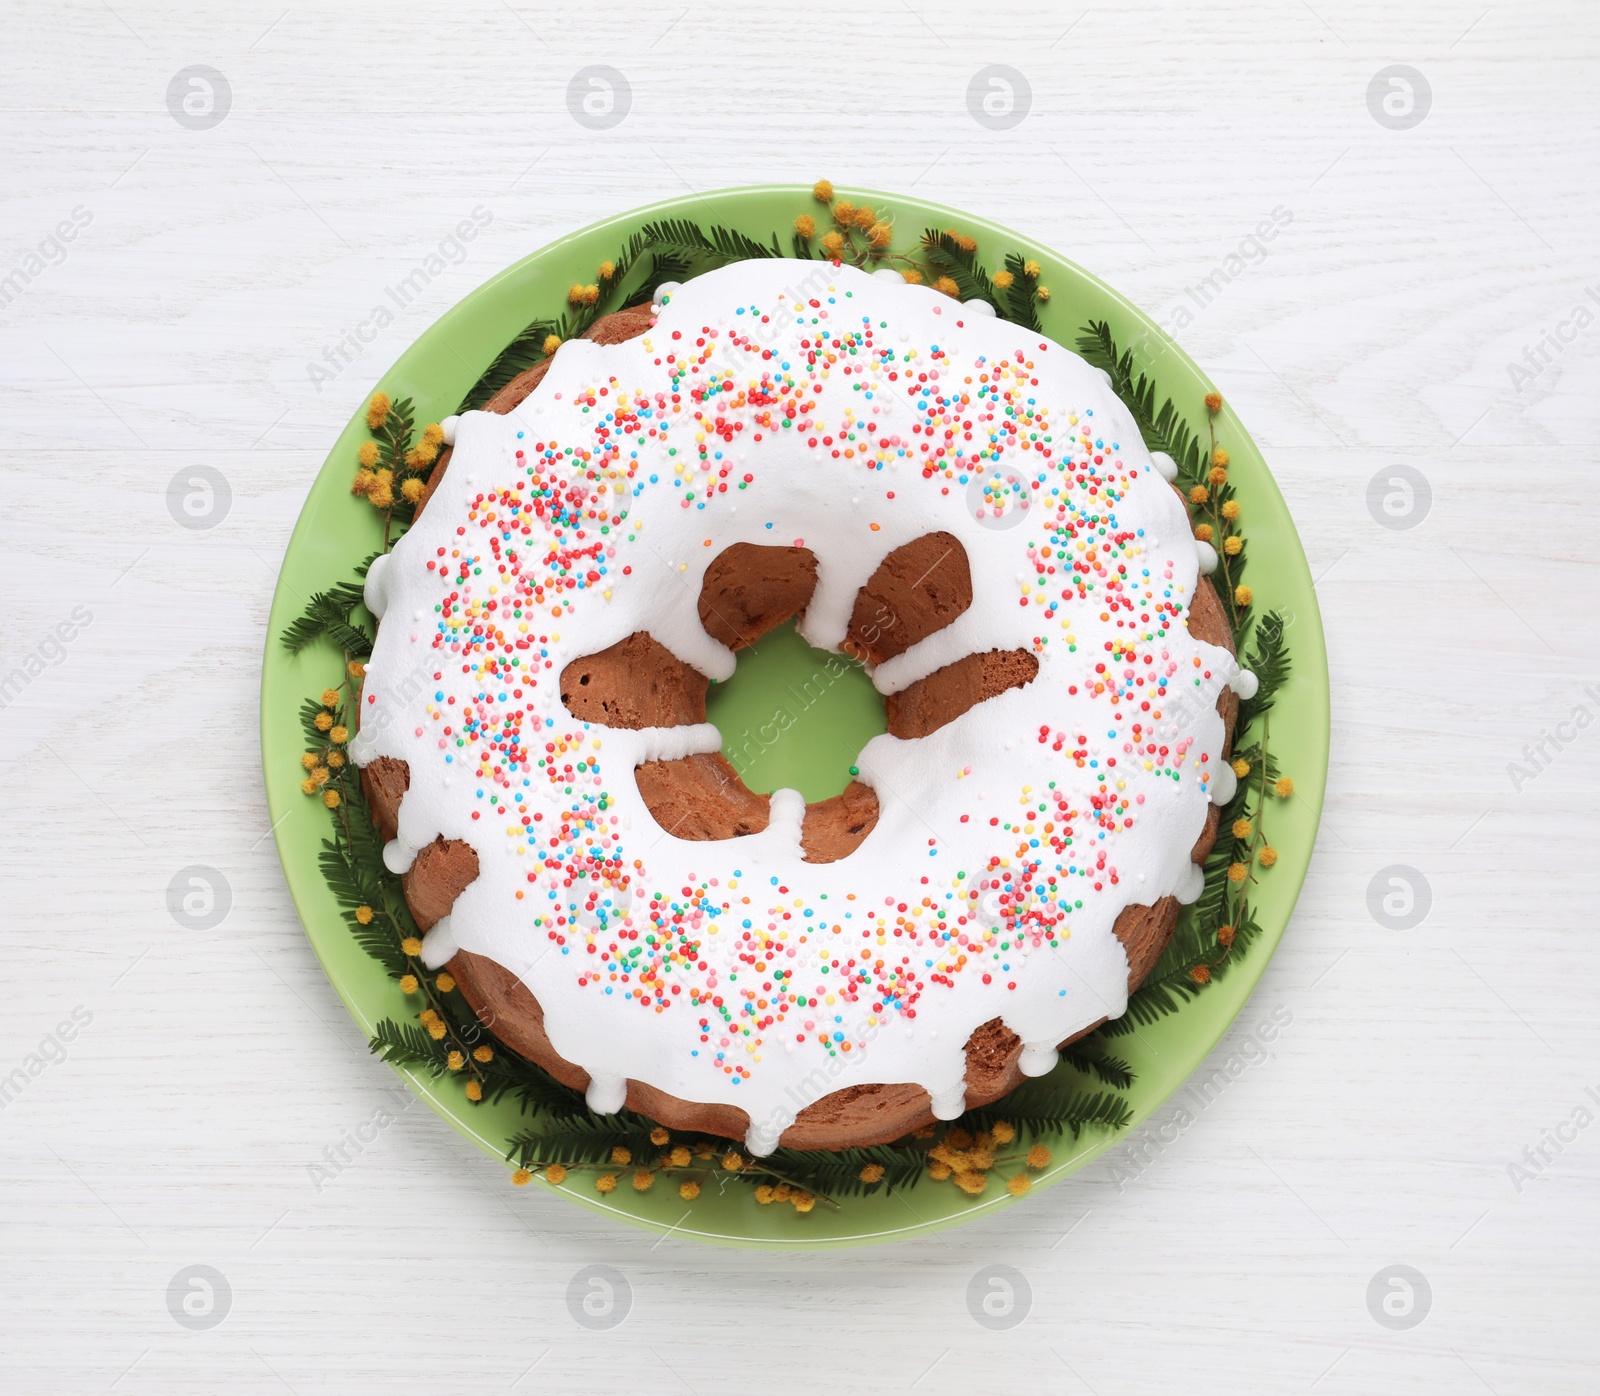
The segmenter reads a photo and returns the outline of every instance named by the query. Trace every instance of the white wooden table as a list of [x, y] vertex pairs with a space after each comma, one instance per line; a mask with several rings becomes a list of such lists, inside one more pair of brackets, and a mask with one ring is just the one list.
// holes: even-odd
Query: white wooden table
[[[1599, 16], [1587, 5], [1363, 4], [790, 7], [468, 4], [310, 7], [7, 4], [0, 259], [3, 640], [0, 790], [4, 793], [0, 1157], [0, 1387], [8, 1392], [797, 1391], [1581, 1392], [1594, 1389], [1600, 1142], [1599, 950], [1583, 867], [1594, 868], [1600, 759], [1595, 437], [1600, 427]], [[394, 1094], [307, 949], [269, 839], [258, 768], [256, 686], [277, 562], [325, 448], [382, 369], [437, 315], [502, 265], [594, 218], [686, 190], [823, 175], [973, 208], [1057, 246], [1166, 320], [1227, 393], [1271, 459], [1318, 576], [1334, 683], [1334, 754], [1325, 824], [1292, 931], [1217, 1060], [1249, 1050], [1253, 1062], [1208, 1109], [1118, 1178], [1106, 1162], [996, 1218], [913, 1244], [809, 1256], [730, 1253], [611, 1227], [534, 1189], [518, 1191], [423, 1108], [408, 1110], [319, 1193], [309, 1167]], [[308, 370], [478, 206], [489, 226], [329, 382]], [[167, 911], [168, 882], [195, 863], [224, 874], [232, 907], [212, 929], [183, 929]], [[968, 113], [968, 82], [988, 63], [1020, 69], [1032, 93], [1024, 120], [996, 131]], [[970, 1316], [968, 1284], [989, 1263], [1012, 1265], [1032, 1290], [1023, 1322], [996, 1332]], [[568, 1282], [597, 1262], [628, 1277], [631, 1311], [608, 1331], [573, 1321]], [[573, 118], [568, 81], [595, 62], [626, 75], [630, 110], [606, 130]], [[200, 465], [221, 473], [231, 503], [211, 528], [182, 527], [168, 510], [168, 481]], [[1395, 864], [1432, 898], [1421, 924], [1394, 930], [1368, 908], [1374, 876]], [[225, 1320], [176, 1321], [168, 1284], [196, 1264], [226, 1279]], [[1408, 470], [1427, 481], [1430, 506], [1382, 526], [1368, 484]], [[1380, 1324], [1367, 1297], [1397, 1264], [1421, 1273], [1405, 1328]], [[168, 84], [194, 64], [226, 76], [208, 113], [203, 88]], [[1424, 75], [1407, 89], [1371, 83], [1394, 63]], [[1288, 1020], [1265, 1051], [1245, 1044], [1272, 1014]]]

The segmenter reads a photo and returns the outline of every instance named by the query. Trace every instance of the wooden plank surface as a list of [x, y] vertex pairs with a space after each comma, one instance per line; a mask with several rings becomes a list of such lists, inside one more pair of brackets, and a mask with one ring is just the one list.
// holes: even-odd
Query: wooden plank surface
[[[1600, 718], [1594, 529], [1600, 370], [1599, 288], [1600, 16], [1583, 4], [1350, 4], [785, 7], [495, 4], [295, 7], [8, 3], [0, 216], [1, 672], [36, 668], [0, 713], [4, 912], [0, 1072], [52, 1057], [0, 1111], [0, 1358], [7, 1392], [677, 1391], [1443, 1392], [1593, 1390], [1600, 1153], [1600, 1113], [1599, 951], [1583, 868], [1595, 866], [1600, 723], [1578, 728], [1531, 779], [1510, 768], [1579, 707]], [[255, 697], [273, 578], [309, 480], [369, 383], [437, 315], [504, 264], [594, 218], [688, 190], [824, 175], [973, 208], [1062, 249], [1166, 321], [1228, 395], [1270, 458], [1318, 576], [1334, 685], [1334, 751], [1325, 824], [1294, 926], [1218, 1062], [1279, 1013], [1273, 1042], [1193, 1124], [964, 1231], [866, 1252], [796, 1256], [726, 1253], [620, 1230], [531, 1190], [518, 1192], [423, 1108], [407, 1110], [321, 1192], [308, 1167], [394, 1095], [310, 955], [277, 867], [260, 788]], [[476, 206], [489, 228], [334, 380], [314, 386], [307, 369]], [[604, 132], [574, 121], [564, 95], [575, 71], [602, 61], [627, 75], [632, 110]], [[214, 929], [185, 930], [167, 913], [168, 882], [194, 863], [223, 872], [232, 908]], [[991, 62], [1022, 71], [1032, 92], [1025, 120], [995, 132], [968, 114], [967, 83]], [[203, 464], [227, 478], [232, 506], [214, 529], [180, 528], [166, 504], [175, 472]], [[596, 1262], [629, 1278], [632, 1311], [607, 1332], [573, 1322], [568, 1283]], [[1386, 930], [1368, 910], [1373, 876], [1398, 863], [1426, 879], [1433, 905], [1421, 926]], [[169, 1312], [168, 1284], [188, 1266], [213, 1266], [232, 1289], [226, 1321], [190, 1330]], [[1005, 1332], [973, 1321], [968, 1286], [994, 1262], [1027, 1277], [1031, 1311]], [[1428, 480], [1432, 508], [1414, 528], [1381, 528], [1368, 510], [1369, 481], [1404, 465]], [[221, 122], [191, 130], [168, 110], [168, 83], [195, 63], [225, 74], [232, 98]], [[1374, 1321], [1368, 1286], [1397, 1263], [1427, 1278], [1428, 1316], [1407, 1330]], [[1424, 75], [1432, 105], [1408, 130], [1375, 119], [1368, 85], [1395, 63]], [[1271, 217], [1284, 225], [1263, 256], [1243, 241]], [[1244, 266], [1217, 291], [1193, 293], [1235, 254]]]

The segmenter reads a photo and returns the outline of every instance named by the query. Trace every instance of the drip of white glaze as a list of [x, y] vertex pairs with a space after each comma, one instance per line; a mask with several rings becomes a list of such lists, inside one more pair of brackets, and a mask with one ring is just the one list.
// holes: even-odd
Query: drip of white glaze
[[751, 1154], [757, 1157], [763, 1157], [772, 1153], [778, 1146], [784, 1129], [793, 1123], [794, 1115], [779, 1110], [773, 1120], [759, 1125], [752, 1123], [745, 1136], [746, 1147]]
[[363, 602], [374, 618], [381, 621], [387, 610], [387, 597], [383, 588], [383, 577], [391, 562], [389, 554], [381, 554], [374, 558], [368, 569], [363, 589]]
[[1224, 762], [1211, 775], [1209, 792], [1212, 803], [1219, 806], [1226, 805], [1233, 797], [1237, 788], [1237, 777], [1229, 765]]
[[1044, 1075], [1053, 1070], [1059, 1060], [1060, 1053], [1056, 1045], [1048, 1041], [1041, 1043], [1025, 1043], [1017, 1064], [1023, 1076], [1034, 1077]]
[[422, 957], [425, 966], [431, 970], [441, 969], [461, 949], [453, 936], [451, 916], [447, 915], [438, 920], [423, 936]]
[[937, 1119], [946, 1120], [958, 1118], [965, 1110], [966, 1083], [964, 1077], [954, 1084], [943, 1089], [930, 1091], [932, 1113]]
[[627, 1079], [615, 1074], [593, 1075], [585, 1094], [585, 1102], [589, 1109], [597, 1114], [612, 1114], [622, 1109], [626, 1101]]

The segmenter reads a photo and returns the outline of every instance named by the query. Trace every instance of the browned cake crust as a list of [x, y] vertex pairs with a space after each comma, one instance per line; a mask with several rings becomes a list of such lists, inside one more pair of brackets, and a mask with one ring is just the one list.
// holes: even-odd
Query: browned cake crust
[[741, 543], [730, 546], [718, 555], [706, 571], [698, 604], [698, 613], [703, 627], [713, 638], [735, 650], [744, 648], [785, 620], [803, 612], [815, 587], [818, 566], [814, 554], [806, 548], [765, 546]]
[[[953, 535], [933, 532], [888, 554], [857, 597], [843, 649], [862, 662], [880, 664], [945, 626], [969, 607], [974, 596], [966, 551]], [[643, 631], [568, 665], [559, 678], [562, 703], [583, 721], [626, 729], [705, 722], [707, 680]], [[804, 610], [815, 587], [817, 562], [808, 549], [736, 544], [719, 553], [706, 572], [698, 609], [706, 632], [733, 649], [741, 649]], [[760, 832], [769, 822], [769, 797], [750, 791], [720, 752], [641, 764], [635, 773], [641, 795], [659, 825], [679, 838], [713, 840]], [[918, 1084], [852, 1086], [825, 1094], [801, 1111], [780, 1142], [796, 1149], [838, 1149], [887, 1142], [934, 1121], [929, 1094]], [[981, 702], [1035, 679], [1039, 663], [1028, 651], [990, 651], [957, 660], [887, 699], [888, 731], [899, 738], [926, 736]], [[589, 1074], [556, 1053], [545, 1031], [541, 1006], [513, 969], [463, 950], [447, 966], [478, 1018], [506, 1044], [573, 1088], [586, 1089]], [[478, 872], [477, 853], [463, 841], [438, 839], [419, 852], [401, 887], [420, 929], [426, 930], [443, 917]], [[851, 854], [877, 823], [879, 807], [875, 791], [854, 781], [839, 796], [807, 805], [802, 831], [803, 857], [810, 862], [832, 862]], [[1021, 1084], [1021, 1040], [997, 1018], [979, 1026], [966, 1043], [968, 1107], [991, 1103]], [[626, 1106], [674, 1129], [743, 1138], [750, 1122], [738, 1107], [683, 1100], [637, 1080], [628, 1081]], [[1130, 993], [1144, 980], [1172, 937], [1181, 908], [1168, 896], [1149, 906], [1128, 906], [1113, 927], [1128, 956]], [[362, 781], [378, 830], [392, 840], [410, 774], [405, 762], [381, 756], [362, 770]], [[1211, 581], [1201, 578], [1190, 608], [1188, 627], [1200, 639], [1234, 652], [1231, 628]], [[652, 323], [648, 306], [601, 317], [585, 336], [602, 344], [642, 335]], [[514, 379], [492, 397], [485, 410], [507, 413], [533, 391], [548, 369], [548, 360]], [[1213, 805], [1191, 857], [1202, 864], [1215, 842], [1220, 813]], [[1216, 706], [1227, 727], [1223, 755], [1230, 754], [1238, 697], [1225, 687]], [[448, 449], [435, 468], [417, 512], [427, 504], [449, 464]]]
[[842, 650], [861, 662], [877, 665], [908, 650], [911, 646], [949, 624], [970, 607], [973, 595], [969, 566], [964, 547], [953, 535], [940, 532], [926, 534], [890, 552], [858, 594]]

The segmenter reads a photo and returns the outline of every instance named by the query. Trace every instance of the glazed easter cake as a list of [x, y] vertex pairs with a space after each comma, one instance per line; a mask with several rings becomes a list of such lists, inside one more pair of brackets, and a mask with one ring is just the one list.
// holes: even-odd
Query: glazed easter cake
[[[1103, 372], [1044, 336], [890, 272], [773, 258], [732, 263], [609, 317], [443, 429], [448, 443], [411, 530], [369, 570], [365, 603], [381, 623], [362, 689], [353, 756], [433, 969], [445, 965], [483, 1023], [606, 1114], [626, 1106], [668, 1126], [742, 1139], [751, 1153], [875, 1144], [995, 1099], [1055, 1064], [1059, 1046], [1121, 1013], [1204, 884], [1200, 869], [1236, 780], [1227, 762], [1239, 696], [1253, 691], [1208, 574], [1217, 556], [1192, 533], [1171, 460], [1149, 452]], [[861, 662], [885, 699], [889, 729], [859, 752], [859, 777], [839, 796], [809, 805], [792, 789], [761, 796], [744, 787], [705, 716], [707, 683], [733, 674], [736, 652], [791, 616], [809, 643]]]

